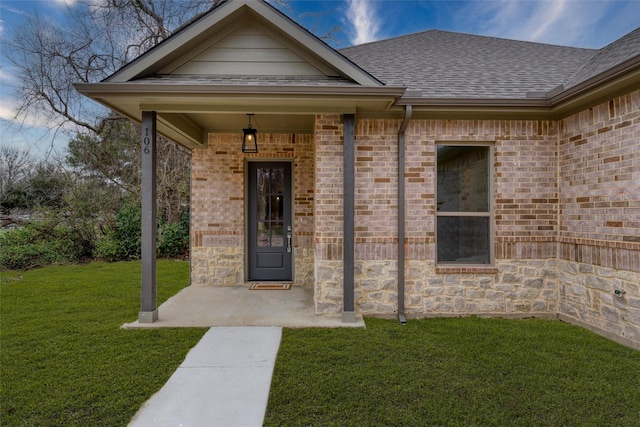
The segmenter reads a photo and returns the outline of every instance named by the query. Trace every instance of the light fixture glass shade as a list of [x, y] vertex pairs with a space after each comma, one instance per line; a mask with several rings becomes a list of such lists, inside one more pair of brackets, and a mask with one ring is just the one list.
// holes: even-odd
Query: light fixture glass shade
[[249, 127], [243, 129], [243, 136], [242, 149], [243, 153], [258, 153], [257, 140], [257, 130], [253, 128], [249, 124]]

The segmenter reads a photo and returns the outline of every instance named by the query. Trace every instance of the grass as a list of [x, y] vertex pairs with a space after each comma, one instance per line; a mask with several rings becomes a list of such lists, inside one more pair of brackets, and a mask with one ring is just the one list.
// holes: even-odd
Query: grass
[[[9, 426], [125, 426], [141, 405], [164, 384], [206, 330], [197, 329], [123, 330], [119, 326], [136, 319], [140, 301], [140, 262], [110, 264], [96, 263], [80, 266], [56, 266], [23, 272], [0, 272], [0, 333], [1, 353], [0, 358], [1, 424]], [[158, 282], [158, 302], [163, 301], [189, 283], [189, 266], [187, 262], [159, 261], [157, 270]]]
[[285, 330], [275, 369], [265, 425], [308, 426], [468, 426], [640, 426], [640, 352], [620, 345], [585, 330], [556, 321], [487, 319], [472, 318], [412, 320], [405, 327], [395, 321], [367, 319], [367, 330], [336, 329], [330, 330], [311, 329]]
[[[405, 327], [392, 320], [367, 319], [367, 329], [284, 329], [265, 421], [265, 425], [377, 426], [471, 425], [486, 426], [640, 426], [640, 352], [625, 347], [580, 328], [558, 322], [535, 320], [478, 319], [469, 318], [410, 321]], [[9, 426], [124, 426], [147, 399], [162, 386], [206, 330], [196, 329], [122, 330], [119, 326], [138, 317], [140, 262], [123, 263], [49, 267], [28, 272], [0, 272], [0, 362], [1, 424]], [[158, 301], [164, 301], [189, 282], [189, 266], [186, 262], [158, 261]]]

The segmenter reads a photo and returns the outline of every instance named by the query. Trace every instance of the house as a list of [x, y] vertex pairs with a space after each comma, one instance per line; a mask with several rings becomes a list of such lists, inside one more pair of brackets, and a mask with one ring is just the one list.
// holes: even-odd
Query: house
[[[572, 48], [431, 30], [336, 51], [263, 1], [231, 0], [210, 11], [102, 82], [75, 85], [81, 93], [142, 124], [143, 170], [143, 286], [141, 322], [157, 319], [155, 300], [154, 149], [156, 130], [192, 151], [191, 272], [193, 286], [243, 285], [250, 281], [281, 281], [314, 287], [316, 314], [341, 314], [344, 322], [354, 321], [356, 314], [405, 318], [443, 316], [559, 317], [640, 349], [640, 28], [599, 50]], [[257, 138], [257, 153], [242, 149], [243, 133]]]

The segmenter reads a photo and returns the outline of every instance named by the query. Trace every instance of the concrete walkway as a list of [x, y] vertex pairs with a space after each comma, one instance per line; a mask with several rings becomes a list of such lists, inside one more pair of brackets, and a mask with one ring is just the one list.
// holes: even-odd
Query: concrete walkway
[[161, 390], [143, 405], [129, 425], [131, 427], [175, 427], [179, 426], [198, 427], [241, 427], [262, 426], [264, 418], [276, 356], [279, 348], [282, 332], [281, 327], [212, 327], [188, 354], [184, 361]]

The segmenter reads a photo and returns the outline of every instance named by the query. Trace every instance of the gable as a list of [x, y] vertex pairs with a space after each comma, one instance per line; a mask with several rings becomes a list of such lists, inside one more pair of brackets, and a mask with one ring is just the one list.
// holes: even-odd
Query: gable
[[320, 77], [339, 76], [339, 72], [335, 68], [323, 63], [294, 45], [282, 35], [277, 33], [256, 21], [251, 21], [241, 24], [230, 32], [224, 32], [216, 37], [208, 39], [172, 63], [160, 70], [160, 74], [182, 75], [269, 76], [302, 76], [306, 77], [313, 76]]
[[340, 77], [361, 86], [374, 87], [384, 86], [381, 82], [263, 0], [232, 0], [221, 4], [108, 77], [103, 82], [123, 83], [159, 75], [264, 76], [303, 77]]

